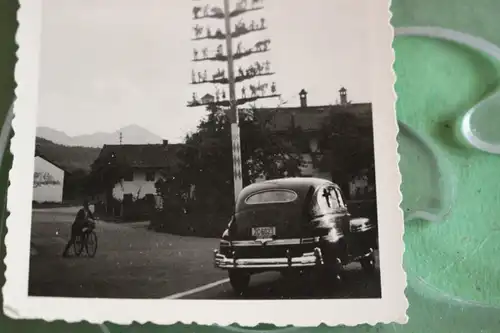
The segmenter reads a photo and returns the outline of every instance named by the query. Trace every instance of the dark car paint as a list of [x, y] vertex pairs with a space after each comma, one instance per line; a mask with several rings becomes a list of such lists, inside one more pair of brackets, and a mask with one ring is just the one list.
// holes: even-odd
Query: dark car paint
[[[243, 189], [238, 198], [235, 213], [224, 238], [230, 242], [219, 250], [228, 255], [234, 251], [235, 255], [242, 258], [263, 258], [281, 255], [287, 250], [294, 254], [312, 250], [312, 244], [303, 244], [258, 247], [254, 246], [233, 248], [230, 243], [234, 241], [256, 240], [251, 234], [251, 227], [276, 226], [276, 239], [304, 239], [314, 237], [319, 237], [318, 245], [325, 249], [325, 258], [333, 260], [339, 259], [343, 262], [347, 263], [353, 255], [363, 255], [367, 250], [366, 246], [355, 245], [358, 235], [354, 235], [349, 231], [351, 218], [346, 205], [341, 205], [331, 212], [318, 216], [312, 214], [313, 200], [319, 188], [326, 186], [334, 188], [342, 195], [339, 186], [327, 180], [315, 178], [286, 178], [253, 184]], [[257, 192], [284, 189], [293, 191], [298, 195], [294, 201], [283, 203], [246, 204], [246, 198]]]

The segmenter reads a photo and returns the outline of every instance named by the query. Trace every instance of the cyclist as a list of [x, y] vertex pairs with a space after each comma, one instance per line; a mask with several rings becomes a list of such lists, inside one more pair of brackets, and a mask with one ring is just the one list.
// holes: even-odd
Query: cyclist
[[83, 207], [77, 212], [76, 217], [72, 225], [71, 232], [71, 236], [65, 248], [63, 253], [63, 257], [68, 257], [68, 252], [70, 248], [75, 242], [78, 236], [81, 236], [83, 233], [83, 229], [93, 224], [95, 219], [89, 207], [89, 203], [86, 198], [83, 203]]

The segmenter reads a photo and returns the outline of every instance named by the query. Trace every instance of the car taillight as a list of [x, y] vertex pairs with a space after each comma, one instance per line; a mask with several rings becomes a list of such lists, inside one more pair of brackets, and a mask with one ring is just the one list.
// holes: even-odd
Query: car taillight
[[313, 229], [313, 234], [316, 236], [327, 236], [333, 229], [337, 233], [341, 235], [343, 234], [342, 230], [343, 216], [341, 215], [323, 215], [325, 216], [318, 217], [311, 220], [310, 223]]
[[374, 223], [367, 218], [354, 218], [350, 220], [349, 224], [350, 232], [365, 232], [374, 229]]
[[328, 230], [334, 227], [334, 222], [330, 216], [325, 215], [325, 216], [318, 217], [313, 219], [310, 221], [311, 225], [314, 229], [323, 229]]

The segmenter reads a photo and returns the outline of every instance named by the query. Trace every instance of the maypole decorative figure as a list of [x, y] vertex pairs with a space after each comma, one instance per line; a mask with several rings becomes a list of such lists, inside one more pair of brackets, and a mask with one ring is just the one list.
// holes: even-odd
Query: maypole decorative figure
[[256, 8], [255, 7], [263, 2], [262, 0], [252, 0], [252, 8]]
[[239, 54], [244, 52], [242, 44], [242, 42], [239, 42], [237, 46], [236, 54]]
[[198, 6], [194, 6], [196, 7], [193, 7], [193, 11], [192, 11], [194, 18], [195, 19], [199, 18], [199, 15], [202, 9], [202, 8]]
[[267, 60], [266, 61], [264, 64], [265, 72], [268, 73], [270, 72], [270, 62], [271, 61]]
[[217, 56], [222, 56], [223, 52], [223, 46], [224, 45], [220, 44], [219, 45], [217, 48], [216, 52]]
[[203, 15], [206, 17], [210, 15], [210, 7], [209, 5], [205, 5], [203, 11]]
[[215, 74], [213, 74], [212, 78], [214, 81], [218, 79], [221, 79], [225, 77], [225, 73], [224, 70], [219, 68]]
[[220, 100], [220, 93], [218, 88], [217, 88], [215, 93], [216, 101], [219, 102]]
[[240, 0], [236, 5], [236, 10], [242, 11], [246, 9], [247, 5], [247, 1], [245, 0]]
[[256, 42], [254, 47], [256, 52], [260, 52], [267, 51], [268, 47], [270, 43], [270, 39], [267, 39]]
[[199, 38], [202, 35], [203, 31], [203, 27], [197, 24], [193, 29], [194, 29], [195, 34], [195, 38]]
[[251, 31], [254, 31], [256, 29], [256, 25], [255, 20], [251, 20], [250, 27], [249, 27]]

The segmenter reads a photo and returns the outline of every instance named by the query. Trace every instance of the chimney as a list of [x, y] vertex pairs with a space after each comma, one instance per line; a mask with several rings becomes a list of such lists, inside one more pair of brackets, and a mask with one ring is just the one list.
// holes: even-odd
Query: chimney
[[347, 95], [347, 90], [343, 87], [339, 90], [340, 96], [340, 105], [346, 105], [348, 104]]
[[165, 140], [162, 141], [162, 145], [166, 147], [167, 145], [168, 147], [168, 140], [163, 139]]
[[300, 106], [303, 107], [307, 107], [307, 93], [304, 88], [299, 92], [300, 100]]

